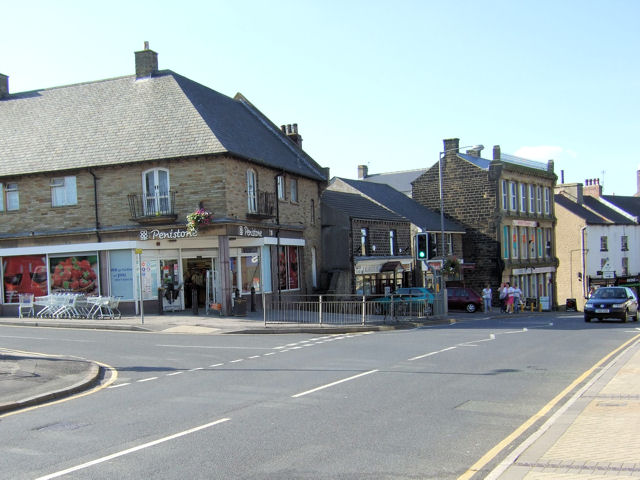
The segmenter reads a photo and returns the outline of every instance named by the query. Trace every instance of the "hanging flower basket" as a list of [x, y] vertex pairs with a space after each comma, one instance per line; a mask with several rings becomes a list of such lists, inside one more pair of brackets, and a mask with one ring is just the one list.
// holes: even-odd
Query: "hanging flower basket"
[[459, 273], [460, 269], [460, 261], [454, 256], [445, 259], [443, 266], [443, 273], [450, 275], [455, 275]]
[[187, 221], [186, 228], [189, 233], [193, 234], [197, 233], [199, 225], [211, 224], [213, 220], [213, 213], [202, 208], [201, 208], [187, 215]]

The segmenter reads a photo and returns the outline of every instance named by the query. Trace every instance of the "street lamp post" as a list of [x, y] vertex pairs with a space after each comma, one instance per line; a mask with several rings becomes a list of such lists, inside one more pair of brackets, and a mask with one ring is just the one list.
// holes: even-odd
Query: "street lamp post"
[[485, 147], [482, 145], [474, 145], [472, 146], [458, 147], [450, 149], [445, 150], [439, 153], [439, 183], [440, 215], [441, 237], [441, 252], [443, 265], [444, 267], [445, 251], [445, 244], [444, 221], [444, 205], [443, 188], [442, 165], [442, 161], [446, 153], [453, 151], [457, 151], [461, 148], [468, 148], [474, 150], [481, 150]]

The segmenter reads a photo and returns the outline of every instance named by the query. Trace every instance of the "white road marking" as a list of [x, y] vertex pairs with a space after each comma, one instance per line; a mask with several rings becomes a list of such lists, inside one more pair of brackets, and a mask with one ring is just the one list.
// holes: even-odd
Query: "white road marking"
[[141, 383], [158, 379], [158, 377], [150, 377], [148, 378], [137, 380], [137, 383]]
[[412, 361], [424, 358], [448, 351], [457, 348], [455, 347], [456, 346], [452, 347], [445, 348], [441, 350], [432, 352], [422, 355], [418, 356], [408, 359], [408, 361]]
[[110, 389], [113, 389], [125, 386], [130, 385], [130, 383], [120, 383], [122, 384], [113, 385], [106, 388]]
[[238, 359], [234, 360], [229, 362], [230, 363], [236, 363], [241, 362], [245, 359]]
[[224, 363], [216, 363], [218, 364], [213, 364], [209, 366], [209, 368], [213, 368], [224, 365]]
[[260, 355], [256, 355], [254, 356], [250, 356], [249, 359], [261, 358], [260, 357]]
[[187, 371], [189, 372], [198, 371], [198, 370], [202, 370], [205, 368], [203, 367], [196, 367], [198, 368], [194, 368]]
[[376, 369], [370, 371], [361, 373], [341, 380], [312, 389], [307, 391], [292, 395], [292, 398], [296, 398], [328, 388], [336, 385], [342, 383], [373, 373], [380, 371]]
[[181, 432], [125, 450], [82, 464], [60, 471], [37, 478], [36, 480], [49, 480], [55, 478], [99, 464], [119, 457], [163, 443], [180, 437], [194, 433], [199, 431], [222, 423], [230, 420], [230, 418], [224, 418]]
[[166, 375], [167, 376], [172, 376], [179, 375], [185, 372], [181, 371], [177, 371], [179, 372], [173, 372]]
[[274, 355], [277, 353], [275, 352], [268, 352], [270, 353], [266, 353], [262, 356], [267, 356]]

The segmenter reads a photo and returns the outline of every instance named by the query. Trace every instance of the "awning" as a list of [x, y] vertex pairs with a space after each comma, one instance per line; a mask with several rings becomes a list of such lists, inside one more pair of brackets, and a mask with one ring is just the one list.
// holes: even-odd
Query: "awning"
[[404, 267], [402, 266], [401, 262], [397, 261], [390, 261], [383, 264], [380, 269], [380, 272], [399, 271], [404, 271]]

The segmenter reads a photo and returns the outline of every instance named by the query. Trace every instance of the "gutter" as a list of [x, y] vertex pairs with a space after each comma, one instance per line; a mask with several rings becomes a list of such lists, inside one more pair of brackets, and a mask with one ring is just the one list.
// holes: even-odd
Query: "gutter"
[[95, 225], [95, 229], [97, 240], [100, 244], [101, 238], [99, 228], [100, 228], [98, 212], [98, 207], [97, 184], [97, 176], [93, 173], [91, 169], [87, 169], [93, 178], [94, 188], [94, 205]]
[[587, 227], [583, 226], [580, 230], [581, 238], [581, 246], [582, 280], [582, 297], [585, 298], [586, 296], [586, 286], [585, 263], [585, 232]]

